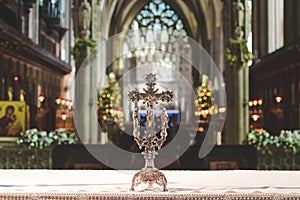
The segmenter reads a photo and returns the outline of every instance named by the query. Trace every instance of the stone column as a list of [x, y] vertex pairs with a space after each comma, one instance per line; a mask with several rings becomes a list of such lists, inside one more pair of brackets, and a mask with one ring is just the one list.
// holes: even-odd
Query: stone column
[[89, 104], [89, 97], [90, 89], [89, 91], [90, 85], [89, 79], [90, 77], [90, 67], [88, 66], [82, 66], [80, 67], [84, 67], [84, 71], [79, 73], [81, 75], [76, 77], [75, 94], [75, 99], [74, 103], [75, 107], [74, 114], [74, 118], [76, 127], [75, 127], [78, 132], [79, 135], [82, 143], [90, 143], [90, 125]]
[[[241, 144], [246, 138], [246, 136], [249, 130], [249, 115], [248, 110], [249, 88], [249, 68], [247, 67], [242, 68], [241, 63], [237, 66], [231, 66], [227, 61], [225, 68], [224, 78], [226, 86], [227, 104], [227, 110], [225, 124], [224, 128], [225, 134], [225, 144]], [[224, 22], [224, 41], [225, 47], [228, 47], [230, 39], [239, 40], [246, 40], [248, 35], [249, 27], [244, 26], [251, 22], [246, 20], [250, 18], [246, 15], [248, 7], [246, 6], [247, 0], [231, 0], [229, 1], [224, 1], [223, 24]], [[242, 55], [240, 51], [237, 56], [239, 61]]]
[[[90, 81], [91, 67], [89, 63], [82, 65], [83, 59], [76, 63], [76, 71], [77, 77], [76, 75], [75, 90], [75, 103], [74, 101], [75, 109], [75, 124], [82, 143], [91, 143], [91, 135], [96, 134], [98, 133], [92, 133], [90, 128], [91, 124], [90, 105], [91, 105], [90, 100], [91, 93], [90, 86], [91, 85]], [[73, 3], [73, 21], [75, 38], [79, 39], [83, 39], [87, 40], [90, 39], [90, 31], [91, 19], [92, 15], [90, 2], [87, 0], [82, 1], [76, 0]], [[84, 48], [86, 49], [82, 49], [81, 56], [88, 55], [89, 53], [89, 48]]]
[[[95, 57], [92, 63], [91, 63], [89, 75], [90, 87], [89, 92], [90, 90], [89, 97], [89, 127], [90, 139], [90, 143], [96, 144], [97, 142], [98, 130], [98, 122], [97, 101], [94, 96], [98, 96], [97, 92], [99, 91], [99, 87], [103, 86], [98, 84], [98, 77], [102, 75], [103, 70], [102, 69], [105, 64], [101, 63], [101, 60], [103, 60], [103, 49], [100, 49], [96, 48], [93, 53], [96, 53]], [[97, 43], [102, 42], [102, 40], [100, 26], [101, 25], [99, 20], [101, 16], [100, 13], [100, 1], [98, 0], [92, 0], [91, 2], [92, 8], [91, 13], [92, 11], [91, 32], [91, 39]]]

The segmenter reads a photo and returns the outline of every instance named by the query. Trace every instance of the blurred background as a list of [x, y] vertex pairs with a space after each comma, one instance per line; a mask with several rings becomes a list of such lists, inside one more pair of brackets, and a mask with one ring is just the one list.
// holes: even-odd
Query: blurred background
[[[174, 87], [177, 99], [174, 103], [165, 105], [170, 119], [169, 123], [167, 143], [171, 141], [176, 134], [184, 134], [190, 148], [181, 155], [172, 152], [177, 157], [165, 169], [189, 169], [198, 170], [241, 169], [298, 170], [300, 166], [300, 55], [299, 39], [300, 35], [300, 1], [293, 0], [142, 0], [0, 0], [0, 168], [7, 169], [109, 169], [109, 146], [115, 145], [128, 151], [139, 152], [132, 136], [132, 125], [131, 114], [134, 108], [125, 98], [130, 88], [137, 87], [143, 83], [143, 69], [138, 67], [153, 63], [157, 66], [167, 66], [155, 71], [163, 82], [165, 88]], [[83, 72], [84, 90], [79, 94], [87, 98], [76, 107], [76, 91], [75, 78], [86, 57], [100, 43], [124, 31], [130, 31], [122, 37], [118, 37], [112, 41], [111, 45], [96, 51], [92, 69]], [[206, 157], [199, 159], [198, 153], [205, 137], [213, 115], [217, 115], [220, 121], [225, 121], [223, 129], [213, 133], [216, 145]], [[202, 45], [214, 61], [220, 74], [219, 78], [213, 77], [213, 68], [205, 65], [197, 53], [193, 52], [192, 40]], [[192, 85], [193, 91], [188, 91], [183, 86], [173, 70], [178, 72]], [[84, 123], [79, 132], [74, 125], [74, 114], [78, 110]], [[86, 149], [87, 146], [108, 158], [100, 162]], [[143, 162], [133, 159], [128, 161], [130, 169], [142, 168]], [[221, 90], [226, 90], [226, 102], [215, 102]], [[146, 126], [145, 109], [140, 105], [141, 126]], [[108, 59], [118, 54], [122, 55], [106, 66]], [[129, 76], [123, 75], [131, 69], [138, 69]], [[98, 83], [97, 76], [105, 71], [103, 78]], [[198, 72], [188, 60], [200, 66]], [[95, 82], [98, 86], [95, 94], [92, 86]], [[164, 160], [156, 160], [162, 163], [169, 159], [167, 154]], [[197, 128], [191, 128], [192, 123], [197, 123]], [[98, 114], [96, 120], [90, 112]], [[158, 111], [156, 124], [160, 124]], [[184, 131], [178, 133], [180, 126]]]

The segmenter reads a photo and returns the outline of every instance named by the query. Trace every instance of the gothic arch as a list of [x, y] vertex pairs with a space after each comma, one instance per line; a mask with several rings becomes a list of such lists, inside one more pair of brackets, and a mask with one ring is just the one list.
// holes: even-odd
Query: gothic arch
[[[164, 0], [165, 3], [171, 6], [176, 13], [182, 20], [188, 35], [192, 38], [198, 42], [205, 44], [208, 39], [208, 34], [206, 22], [204, 14], [202, 11], [202, 7], [198, 2], [194, 1]], [[114, 9], [111, 20], [111, 25], [109, 29], [109, 36], [111, 36], [124, 31], [128, 30], [131, 22], [144, 6], [150, 2], [150, 0], [126, 0], [124, 1], [119, 1], [113, 9]]]

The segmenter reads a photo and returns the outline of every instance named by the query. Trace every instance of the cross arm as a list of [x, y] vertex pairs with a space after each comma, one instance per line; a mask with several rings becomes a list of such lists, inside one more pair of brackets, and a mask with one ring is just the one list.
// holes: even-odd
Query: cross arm
[[158, 94], [156, 94], [156, 96], [157, 100], [161, 100], [163, 102], [168, 102], [166, 103], [171, 102], [174, 100], [174, 93], [170, 91], [164, 91]]

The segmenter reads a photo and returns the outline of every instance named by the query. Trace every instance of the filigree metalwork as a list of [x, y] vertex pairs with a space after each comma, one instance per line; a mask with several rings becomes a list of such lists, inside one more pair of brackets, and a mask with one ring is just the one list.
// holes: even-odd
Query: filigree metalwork
[[146, 83], [146, 88], [143, 88], [143, 92], [139, 92], [138, 90], [134, 90], [129, 92], [129, 100], [133, 102], [139, 102], [141, 99], [146, 106], [146, 118], [147, 124], [145, 132], [143, 137], [141, 137], [140, 131], [140, 126], [139, 111], [136, 107], [132, 115], [133, 119], [133, 134], [135, 142], [138, 144], [139, 148], [143, 150], [142, 154], [144, 155], [145, 163], [145, 167], [133, 177], [131, 190], [135, 190], [133, 188], [141, 183], [148, 183], [150, 188], [155, 183], [163, 187], [163, 191], [167, 191], [166, 187], [167, 183], [166, 178], [162, 172], [155, 168], [154, 163], [154, 159], [157, 154], [156, 150], [159, 150], [163, 144], [166, 140], [167, 134], [167, 130], [169, 118], [165, 108], [163, 110], [161, 114], [161, 127], [160, 138], [156, 136], [154, 128], [154, 105], [160, 101], [169, 103], [173, 101], [175, 95], [170, 91], [166, 91], [158, 92], [159, 89], [155, 87], [157, 78], [155, 74], [150, 73], [145, 77]]

